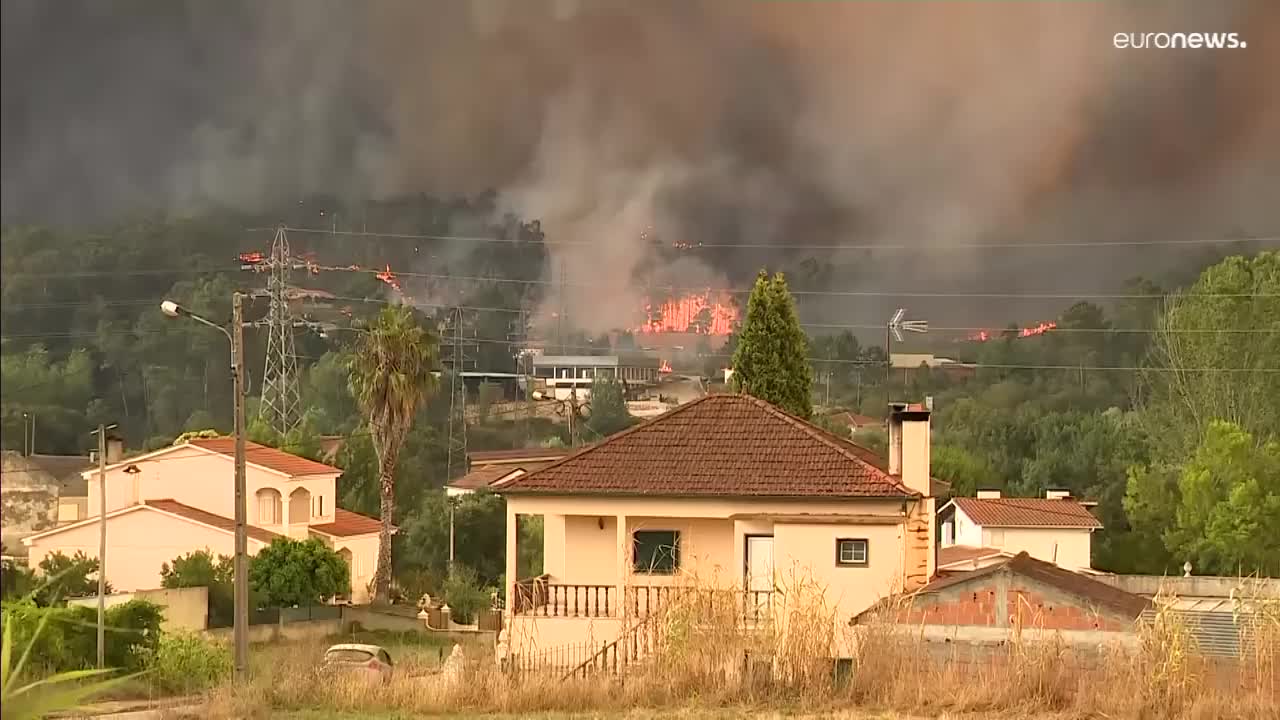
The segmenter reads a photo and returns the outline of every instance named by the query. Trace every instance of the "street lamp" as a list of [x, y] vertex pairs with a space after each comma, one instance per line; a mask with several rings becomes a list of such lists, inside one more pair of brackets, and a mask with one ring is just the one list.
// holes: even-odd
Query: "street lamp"
[[231, 346], [231, 368], [234, 386], [235, 481], [234, 485], [235, 505], [234, 578], [234, 660], [237, 680], [244, 681], [247, 676], [248, 581], [247, 574], [247, 521], [245, 455], [244, 369], [243, 354], [243, 293], [233, 293], [233, 317], [230, 329], [204, 318], [169, 300], [162, 301], [160, 308], [164, 314], [171, 317], [185, 317], [218, 330], [227, 337]]

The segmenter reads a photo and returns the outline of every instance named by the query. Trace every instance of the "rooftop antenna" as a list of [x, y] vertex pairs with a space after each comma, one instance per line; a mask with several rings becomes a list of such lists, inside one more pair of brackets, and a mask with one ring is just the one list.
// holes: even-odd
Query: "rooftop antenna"
[[891, 349], [892, 341], [895, 340], [900, 343], [904, 341], [902, 334], [903, 331], [922, 334], [928, 332], [928, 320], [904, 320], [907, 310], [899, 307], [886, 325], [886, 343], [885, 347], [886, 379], [890, 375], [892, 367], [892, 353]]

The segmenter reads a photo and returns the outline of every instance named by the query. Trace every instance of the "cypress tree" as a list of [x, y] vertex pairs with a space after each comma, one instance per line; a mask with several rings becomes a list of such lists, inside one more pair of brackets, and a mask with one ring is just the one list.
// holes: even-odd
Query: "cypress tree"
[[770, 279], [766, 271], [762, 269], [758, 275], [749, 300], [746, 316], [738, 336], [738, 344], [733, 357], [732, 387], [737, 391], [757, 397], [801, 418], [810, 419], [812, 412], [812, 372], [808, 358], [808, 340], [799, 323], [794, 300], [781, 272]]

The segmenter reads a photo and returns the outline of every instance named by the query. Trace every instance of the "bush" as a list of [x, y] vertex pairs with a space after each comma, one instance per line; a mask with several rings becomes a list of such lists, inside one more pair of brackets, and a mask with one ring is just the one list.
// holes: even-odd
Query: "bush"
[[339, 554], [318, 539], [297, 540], [279, 537], [252, 559], [249, 569], [249, 578], [251, 589], [262, 596], [262, 601], [270, 607], [301, 607], [319, 604], [323, 599], [347, 593], [351, 585], [349, 567]]
[[233, 558], [223, 555], [214, 556], [209, 550], [198, 550], [176, 558], [170, 563], [163, 563], [161, 571], [162, 588], [206, 587], [208, 591], [208, 627], [230, 627], [234, 621], [234, 574]]
[[457, 564], [443, 586], [444, 601], [448, 604], [454, 622], [465, 624], [473, 623], [477, 614], [488, 607], [490, 601], [489, 596], [479, 585], [477, 574], [473, 569]]
[[166, 691], [176, 693], [198, 692], [216, 687], [231, 675], [233, 668], [233, 660], [230, 648], [224, 644], [205, 636], [188, 632], [163, 633], [156, 647], [143, 655], [146, 667], [157, 686]]
[[[80, 606], [41, 608], [30, 602], [6, 603], [6, 610], [11, 616], [15, 647], [30, 647], [29, 667], [51, 672], [85, 669], [96, 666], [97, 651], [96, 608]], [[104, 654], [107, 667], [132, 670], [140, 668], [144, 656], [154, 649], [159, 639], [163, 614], [159, 606], [141, 600], [133, 600], [106, 610], [104, 618], [106, 629]], [[37, 637], [35, 632], [46, 615], [49, 620]]]

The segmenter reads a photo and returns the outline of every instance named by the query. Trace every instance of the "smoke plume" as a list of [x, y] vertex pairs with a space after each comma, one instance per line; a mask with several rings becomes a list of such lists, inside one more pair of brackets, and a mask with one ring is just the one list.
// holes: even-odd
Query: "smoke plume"
[[[144, 207], [185, 213], [215, 204], [257, 209], [317, 191], [378, 198], [405, 192], [465, 193], [496, 187], [502, 207], [538, 219], [551, 238], [590, 243], [555, 251], [551, 271], [598, 287], [565, 289], [575, 324], [592, 331], [632, 323], [616, 309], [636, 307], [646, 283], [743, 285], [762, 262], [778, 263], [788, 245], [919, 245], [1189, 238], [1280, 233], [1280, 83], [1280, 5], [1272, 0], [1076, 3], [936, 2], [678, 2], [479, 0], [473, 2], [286, 0], [220, 2], [13, 0], [3, 5], [3, 213], [6, 220], [94, 221]], [[832, 253], [839, 288], [902, 288], [1113, 289], [1124, 275], [1160, 266], [1151, 253], [1053, 251], [978, 253], [941, 249], [931, 253]], [[1117, 32], [1239, 32], [1246, 50], [1117, 50], [1111, 40]], [[765, 258], [750, 251], [654, 264], [655, 249], [641, 234], [668, 242], [776, 245], [780, 252]], [[859, 306], [860, 320], [884, 312], [880, 302]], [[600, 302], [600, 286], [616, 289], [617, 302]], [[847, 320], [849, 306], [826, 310]]]

